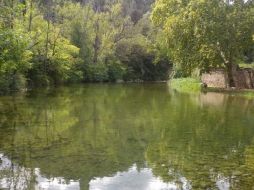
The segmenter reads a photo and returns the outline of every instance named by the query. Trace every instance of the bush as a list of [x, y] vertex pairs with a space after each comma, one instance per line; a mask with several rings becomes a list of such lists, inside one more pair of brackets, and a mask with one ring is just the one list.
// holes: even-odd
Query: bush
[[15, 91], [17, 91], [25, 89], [27, 85], [27, 80], [24, 75], [20, 74], [21, 73], [17, 73], [13, 76], [13, 80], [12, 80], [10, 88], [14, 90]]
[[82, 60], [80, 59], [78, 59], [75, 64], [72, 65], [67, 74], [68, 74], [68, 77], [67, 82], [70, 83], [81, 82], [83, 79], [84, 73], [83, 75], [82, 66]]
[[84, 77], [85, 81], [90, 82], [105, 82], [109, 80], [108, 71], [108, 69], [106, 65], [102, 64], [87, 64], [86, 66], [85, 64]]
[[202, 88], [202, 85], [200, 81], [192, 78], [180, 78], [178, 79], [174, 79], [170, 80], [170, 86], [171, 88], [181, 92], [200, 92]]
[[42, 87], [49, 86], [52, 82], [50, 78], [46, 72], [45, 71], [45, 65], [41, 62], [35, 59], [34, 61], [33, 59], [33, 67], [28, 71], [27, 78], [29, 79], [28, 82], [29, 86], [36, 87]]
[[8, 78], [10, 78], [1, 74], [0, 79], [0, 94], [2, 94], [6, 93], [10, 91], [10, 86]]
[[50, 77], [42, 73], [38, 73], [33, 80], [32, 83], [35, 88], [35, 86], [38, 87], [46, 87], [51, 85], [52, 83]]
[[67, 81], [69, 83], [81, 82], [83, 78], [83, 72], [78, 70], [71, 70], [69, 73], [69, 77]]
[[122, 62], [112, 62], [107, 65], [108, 71], [108, 77], [109, 81], [114, 82], [118, 80], [123, 80], [123, 76], [124, 76], [126, 72], [126, 68], [120, 63]]
[[1, 73], [0, 78], [0, 94], [3, 94], [8, 93], [12, 91], [19, 91], [25, 89], [26, 87], [27, 82], [25, 77], [22, 74], [18, 73], [13, 74], [5, 73]]
[[116, 52], [117, 59], [119, 59], [127, 68], [124, 78], [125, 81], [155, 81], [168, 80], [169, 76], [169, 72], [171, 68], [171, 64], [167, 58], [161, 56], [157, 59], [155, 64], [156, 52], [151, 50], [151, 44], [147, 42], [147, 40], [143, 37], [138, 36], [134, 39], [120, 41], [117, 45]]
[[126, 70], [126, 72], [123, 77], [124, 81], [136, 81], [140, 79], [141, 78], [140, 74], [136, 72], [133, 68], [134, 67], [128, 66]]
[[7, 93], [7, 92], [20, 90], [25, 88], [26, 84], [26, 80], [23, 74], [27, 72], [27, 71], [30, 66], [30, 61], [32, 53], [27, 48], [29, 42], [27, 39], [28, 37], [20, 31], [16, 31], [8, 28], [0, 28], [0, 34], [1, 32], [0, 39], [0, 93]]

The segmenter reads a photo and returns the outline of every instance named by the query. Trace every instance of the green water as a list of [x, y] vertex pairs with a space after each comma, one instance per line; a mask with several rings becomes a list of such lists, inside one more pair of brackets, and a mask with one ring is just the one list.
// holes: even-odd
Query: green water
[[65, 87], [52, 90], [38, 90], [19, 95], [0, 97], [0, 189], [40, 189], [125, 190], [220, 189], [250, 190], [254, 189], [254, 101], [227, 94], [212, 93], [191, 95], [178, 93], [170, 90], [166, 84], [130, 84], [112, 85], [92, 84], [88, 85]]

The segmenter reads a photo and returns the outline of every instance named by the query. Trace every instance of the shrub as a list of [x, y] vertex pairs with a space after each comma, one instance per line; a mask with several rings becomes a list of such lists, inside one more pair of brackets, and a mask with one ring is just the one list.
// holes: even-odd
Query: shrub
[[140, 79], [141, 78], [142, 78], [139, 73], [137, 73], [133, 67], [129, 66], [128, 66], [126, 70], [126, 72], [123, 77], [124, 81], [136, 81]]
[[180, 78], [178, 79], [174, 79], [170, 80], [170, 86], [171, 88], [181, 92], [200, 92], [202, 88], [201, 82], [198, 80], [191, 78]]
[[19, 91], [25, 89], [26, 87], [27, 82], [25, 76], [19, 73], [10, 74], [8, 73], [1, 73], [0, 78], [0, 94], [3, 94], [8, 93], [12, 91]]
[[122, 64], [122, 63], [118, 61], [116, 62], [112, 62], [107, 65], [108, 71], [108, 77], [109, 81], [114, 82], [118, 80], [122, 80], [124, 75], [125, 75], [126, 71], [126, 69]]
[[88, 64], [86, 65], [85, 66], [84, 77], [85, 81], [90, 82], [105, 82], [109, 80], [108, 71], [108, 69], [106, 65], [102, 64]]

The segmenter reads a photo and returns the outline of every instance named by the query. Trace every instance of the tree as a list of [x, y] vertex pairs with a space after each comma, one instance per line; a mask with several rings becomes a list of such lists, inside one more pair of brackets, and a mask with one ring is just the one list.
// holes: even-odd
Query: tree
[[18, 5], [16, 1], [1, 1], [0, 4], [1, 17], [0, 18], [0, 93], [5, 92], [12, 90], [19, 90], [25, 88], [26, 80], [24, 76], [30, 66], [31, 56], [31, 51], [28, 50], [29, 40], [29, 35], [25, 34], [24, 29], [19, 23], [16, 18], [22, 19], [22, 8]]
[[245, 50], [254, 44], [253, 43], [252, 36], [254, 32], [254, 18], [253, 5], [242, 0], [227, 1], [221, 0], [184, 0], [180, 1], [174, 0], [158, 0], [155, 4], [152, 16], [152, 19], [155, 24], [163, 26], [163, 29], [165, 34], [168, 47], [168, 53], [173, 61], [176, 68], [182, 70], [186, 75], [190, 75], [194, 68], [198, 68], [204, 71], [208, 71], [212, 68], [217, 67], [225, 67], [229, 78], [230, 86], [234, 86], [234, 83], [232, 71], [237, 59], [242, 57]]
[[45, 4], [42, 10], [38, 9], [38, 4], [33, 4], [31, 7], [32, 0], [29, 1], [30, 5], [27, 9], [27, 18], [24, 22], [28, 29], [30, 41], [29, 49], [33, 52], [32, 67], [30, 68], [27, 76], [31, 85], [38, 85], [42, 86], [52, 84], [57, 84], [71, 80], [71, 77], [74, 77], [76, 81], [78, 75], [80, 79], [81, 75], [76, 66], [79, 61], [79, 48], [72, 44], [70, 40], [65, 36], [64, 27], [62, 20], [57, 16], [58, 12], [58, 5], [51, 1], [44, 2]]
[[[124, 78], [131, 80], [159, 80], [163, 79], [167, 76], [168, 68], [167, 63], [163, 61], [162, 67], [153, 63], [159, 63], [161, 59], [160, 49], [156, 50], [154, 44], [157, 34], [157, 30], [153, 28], [149, 18], [149, 14], [150, 6], [153, 0], [130, 0], [126, 1], [120, 0], [0, 0], [0, 24], [1, 66], [0, 64], [1, 76], [0, 85], [7, 89], [16, 88], [17, 81], [27, 81], [29, 86], [44, 86], [72, 81], [118, 81]], [[132, 71], [127, 73], [136, 73], [131, 77], [126, 77], [126, 71]], [[119, 52], [118, 48], [126, 47], [123, 52]], [[121, 60], [121, 54], [125, 56], [125, 58]], [[10, 84], [9, 81], [16, 81]]]

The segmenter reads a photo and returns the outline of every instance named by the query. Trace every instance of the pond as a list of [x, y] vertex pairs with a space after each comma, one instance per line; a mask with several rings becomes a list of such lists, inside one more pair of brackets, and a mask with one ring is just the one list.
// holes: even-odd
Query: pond
[[34, 90], [20, 95], [0, 97], [0, 189], [28, 189], [107, 190], [188, 190], [194, 189], [245, 190], [254, 189], [254, 101], [228, 94], [217, 93], [183, 94], [170, 90], [167, 84], [85, 84], [58, 88], [51, 90]]

